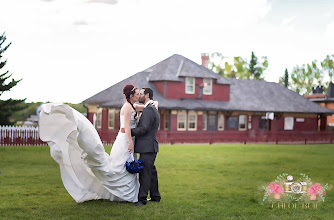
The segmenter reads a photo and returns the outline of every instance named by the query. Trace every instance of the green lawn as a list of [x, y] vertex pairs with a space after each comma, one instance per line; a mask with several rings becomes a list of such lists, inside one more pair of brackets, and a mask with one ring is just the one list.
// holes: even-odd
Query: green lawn
[[[156, 161], [159, 177], [159, 185], [163, 200], [159, 203], [149, 203], [145, 206], [135, 207], [129, 203], [119, 203], [99, 200], [77, 204], [66, 191], [62, 184], [58, 164], [50, 157], [48, 146], [20, 147], [0, 147], [0, 219], [334, 219], [334, 190], [328, 191], [325, 202], [318, 205], [317, 209], [303, 209], [299, 207], [295, 209], [281, 209], [273, 208], [268, 204], [262, 204], [263, 191], [260, 186], [270, 183], [278, 174], [287, 173], [297, 177], [300, 173], [305, 173], [316, 182], [334, 184], [334, 173], [333, 169], [334, 153], [334, 145], [169, 145], [162, 145]], [[106, 147], [106, 151], [110, 153], [110, 147]]]

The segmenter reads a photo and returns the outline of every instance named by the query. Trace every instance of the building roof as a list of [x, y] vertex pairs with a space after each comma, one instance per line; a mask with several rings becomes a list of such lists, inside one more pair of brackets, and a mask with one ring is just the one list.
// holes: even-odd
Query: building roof
[[196, 77], [205, 78], [218, 79], [217, 83], [222, 84], [229, 84], [229, 82], [219, 75], [208, 69], [180, 55], [174, 54], [174, 55], [164, 60], [143, 71], [145, 72], [150, 72], [149, 81], [183, 81], [184, 79], [180, 77]]
[[[190, 60], [179, 55], [174, 55], [141, 72], [137, 73], [83, 101], [86, 104], [95, 104], [101, 107], [115, 108], [119, 108], [124, 104], [125, 100], [122, 90], [126, 84], [133, 84], [139, 88], [148, 87], [152, 88], [154, 95], [154, 100], [159, 101], [159, 109], [166, 109], [205, 110], [228, 111], [272, 112], [330, 114], [334, 114], [334, 111], [323, 107], [286, 88], [280, 84], [258, 80], [237, 79], [229, 78], [224, 78], [202, 66], [197, 64]], [[157, 90], [152, 82], [157, 81], [183, 81], [182, 77], [187, 76], [217, 79], [217, 83], [230, 85], [230, 101], [206, 101], [198, 99], [183, 99], [179, 100], [166, 98]]]

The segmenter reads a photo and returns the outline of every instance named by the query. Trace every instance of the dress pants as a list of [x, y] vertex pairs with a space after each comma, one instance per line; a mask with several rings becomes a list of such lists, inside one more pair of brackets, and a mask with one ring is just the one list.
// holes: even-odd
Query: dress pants
[[151, 199], [156, 200], [160, 200], [161, 198], [158, 188], [158, 179], [157, 172], [156, 168], [154, 164], [156, 157], [157, 153], [156, 152], [152, 153], [140, 153], [140, 157], [144, 162], [144, 168], [140, 171], [139, 175], [140, 189], [139, 187], [138, 201], [140, 201], [146, 203], [148, 194], [149, 190]]

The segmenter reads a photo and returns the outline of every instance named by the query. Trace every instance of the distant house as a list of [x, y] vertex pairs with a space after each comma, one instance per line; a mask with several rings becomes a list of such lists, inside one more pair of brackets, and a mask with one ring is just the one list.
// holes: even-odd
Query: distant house
[[[141, 72], [137, 73], [89, 98], [83, 102], [88, 108], [88, 118], [96, 127], [103, 141], [107, 143], [113, 143], [119, 129], [119, 111], [125, 100], [121, 90], [125, 84], [134, 84], [137, 88], [150, 87], [154, 92], [154, 100], [159, 100], [160, 128], [157, 139], [162, 143], [202, 143], [237, 142], [247, 143], [252, 142], [270, 142], [274, 143], [291, 142], [309, 143], [314, 142], [332, 142], [332, 133], [326, 133], [326, 116], [332, 115], [334, 111], [323, 107], [307, 99], [277, 83], [255, 80], [224, 78], [205, 67], [194, 62], [180, 55], [174, 55]], [[208, 62], [208, 56], [202, 55], [202, 62], [205, 66]]]
[[[329, 84], [327, 95], [325, 92], [324, 94], [323, 87], [321, 86], [317, 86], [317, 87], [313, 89], [312, 94], [308, 95], [304, 95], [304, 97], [320, 105], [329, 109], [334, 110], [334, 85], [331, 81]], [[334, 116], [332, 115], [328, 115], [327, 118], [327, 125], [330, 130], [334, 130]]]

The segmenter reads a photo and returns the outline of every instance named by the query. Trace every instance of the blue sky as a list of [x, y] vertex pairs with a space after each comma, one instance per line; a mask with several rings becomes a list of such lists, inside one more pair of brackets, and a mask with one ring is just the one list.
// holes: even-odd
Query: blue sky
[[0, 32], [6, 31], [8, 41], [13, 43], [5, 54], [8, 59], [7, 68], [12, 73], [14, 79], [24, 78], [12, 91], [4, 93], [0, 98], [27, 98], [28, 102], [35, 101], [70, 102], [77, 103], [140, 71], [145, 69], [174, 54], [179, 54], [201, 64], [201, 53], [221, 52], [225, 56], [232, 58], [238, 56], [249, 59], [252, 50], [257, 57], [268, 56], [269, 66], [265, 76], [266, 81], [277, 82], [279, 77], [283, 75], [286, 67], [291, 72], [293, 66], [309, 63], [314, 59], [321, 60], [328, 54], [334, 54], [334, 1], [286, 0], [205, 0], [71, 0], [1, 0], [2, 13], [0, 15]]

